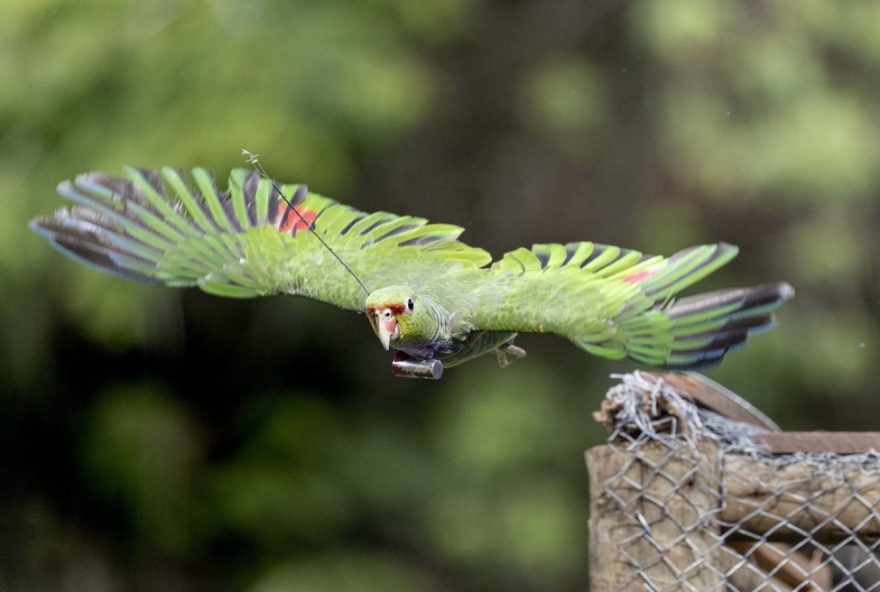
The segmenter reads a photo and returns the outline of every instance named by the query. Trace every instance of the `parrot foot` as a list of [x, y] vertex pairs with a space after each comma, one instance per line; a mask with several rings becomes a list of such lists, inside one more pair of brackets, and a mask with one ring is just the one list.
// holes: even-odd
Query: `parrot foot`
[[443, 373], [443, 364], [440, 360], [434, 359], [420, 359], [412, 358], [401, 352], [395, 352], [392, 362], [392, 371], [394, 375], [399, 377], [431, 379], [436, 380], [441, 378]]
[[526, 356], [526, 350], [517, 346], [512, 343], [508, 343], [499, 347], [495, 350], [499, 366], [503, 368], [511, 364], [513, 360], [509, 358], [520, 359]]

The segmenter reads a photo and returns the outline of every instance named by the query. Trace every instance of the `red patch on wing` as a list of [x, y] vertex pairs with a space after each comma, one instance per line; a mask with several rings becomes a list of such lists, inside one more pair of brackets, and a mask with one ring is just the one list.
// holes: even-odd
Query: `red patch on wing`
[[651, 268], [647, 269], [644, 269], [627, 275], [623, 277], [623, 281], [629, 283], [634, 284], [639, 283], [651, 277], [656, 274], [659, 270], [659, 268]]
[[310, 209], [294, 206], [290, 206], [286, 203], [278, 203], [278, 220], [276, 225], [281, 232], [291, 232], [294, 234], [300, 230], [305, 229], [313, 223], [316, 217], [316, 212]]

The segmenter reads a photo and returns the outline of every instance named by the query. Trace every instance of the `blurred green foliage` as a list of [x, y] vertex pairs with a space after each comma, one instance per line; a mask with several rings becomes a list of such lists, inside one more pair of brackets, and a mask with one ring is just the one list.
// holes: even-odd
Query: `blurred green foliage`
[[408, 212], [471, 227], [465, 238], [497, 254], [525, 243], [591, 239], [665, 254], [703, 240], [739, 243], [742, 256], [705, 285], [710, 287], [786, 279], [799, 288], [774, 333], [757, 338], [710, 375], [755, 402], [787, 428], [876, 429], [874, 366], [878, 348], [878, 207], [880, 203], [880, 3], [869, 0], [724, 3], [696, 0], [614, 2], [411, 0], [342, 1], [5, 0], [0, 6], [0, 401], [0, 589], [273, 591], [388, 590], [577, 590], [585, 587], [587, 495], [581, 452], [605, 437], [588, 415], [613, 381], [607, 375], [633, 367], [590, 358], [561, 340], [524, 336], [529, 357], [502, 371], [488, 358], [453, 370], [439, 383], [395, 380], [364, 319], [313, 303], [278, 297], [242, 303], [119, 281], [69, 263], [26, 229], [29, 217], [60, 206], [54, 184], [91, 168], [118, 172], [124, 164], [210, 166], [222, 176], [253, 149], [271, 173], [366, 209]]

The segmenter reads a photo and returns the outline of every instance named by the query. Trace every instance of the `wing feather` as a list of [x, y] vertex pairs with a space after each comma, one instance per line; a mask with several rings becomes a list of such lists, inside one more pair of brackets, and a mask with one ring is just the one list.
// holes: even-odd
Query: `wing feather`
[[723, 243], [693, 247], [668, 258], [645, 256], [636, 251], [589, 243], [573, 243], [566, 245], [536, 245], [530, 250], [518, 249], [507, 254], [492, 266], [493, 274], [480, 291], [474, 317], [474, 325], [482, 330], [550, 332], [565, 336], [586, 351], [612, 359], [631, 358], [642, 363], [674, 369], [694, 369], [717, 364], [726, 353], [741, 346], [751, 334], [766, 330], [774, 325], [773, 312], [795, 293], [786, 283], [768, 284], [751, 288], [731, 289], [689, 297], [676, 302], [673, 297], [728, 262], [737, 254], [736, 247]]
[[613, 339], [619, 328], [619, 317], [628, 313], [632, 316], [653, 306], [655, 302], [685, 288], [723, 264], [735, 254], [735, 249], [717, 249], [715, 244], [687, 250], [669, 258], [645, 255], [639, 251], [589, 242], [577, 242], [566, 244], [538, 244], [529, 249], [519, 248], [506, 254], [492, 265], [490, 277], [479, 292], [474, 323], [481, 329], [526, 332], [552, 332], [576, 341], [603, 342]]
[[299, 294], [351, 309], [360, 309], [367, 294], [310, 230], [318, 234], [366, 285], [375, 289], [396, 282], [426, 283], [431, 277], [464, 267], [480, 268], [490, 263], [489, 253], [457, 241], [463, 229], [455, 225], [431, 224], [423, 218], [396, 215], [386, 212], [365, 213], [309, 191], [302, 185], [284, 185], [279, 188], [292, 204], [282, 199], [272, 182], [249, 169], [232, 170], [226, 191], [220, 191], [210, 170], [195, 168], [189, 176], [168, 166], [157, 172], [127, 166], [124, 178], [91, 172], [60, 184], [58, 192], [78, 205], [32, 221], [32, 227], [68, 256], [109, 273], [146, 281], [160, 281], [173, 286], [196, 286], [209, 293], [230, 297], [248, 297], [277, 293]]

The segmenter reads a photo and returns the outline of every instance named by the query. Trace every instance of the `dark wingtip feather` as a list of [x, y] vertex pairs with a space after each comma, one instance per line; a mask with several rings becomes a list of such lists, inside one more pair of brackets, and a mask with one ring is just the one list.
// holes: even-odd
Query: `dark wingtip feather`
[[65, 208], [60, 208], [54, 217], [42, 216], [33, 218], [29, 223], [30, 229], [46, 239], [52, 247], [74, 260], [100, 271], [119, 277], [141, 281], [154, 282], [158, 280], [121, 265], [120, 261], [128, 260], [146, 264], [149, 262], [132, 253], [125, 252], [114, 246], [110, 242], [90, 220], [82, 220]]
[[784, 282], [764, 284], [749, 288], [727, 289], [688, 297], [670, 302], [664, 307], [664, 311], [670, 319], [681, 319], [716, 308], [721, 308], [739, 302], [739, 306], [733, 314], [741, 315], [751, 311], [755, 314], [772, 311], [794, 296], [794, 289], [788, 284]]
[[794, 297], [796, 293], [794, 288], [789, 284], [785, 282], [780, 282], [775, 285], [779, 296], [783, 302], [789, 300]]
[[[676, 323], [679, 334], [674, 336], [672, 350], [669, 356], [670, 363], [662, 367], [671, 370], [692, 370], [709, 368], [718, 365], [725, 355], [744, 346], [750, 336], [767, 331], [775, 326], [776, 322], [773, 312], [796, 294], [792, 286], [784, 282], [762, 284], [751, 288], [726, 290], [692, 297], [671, 304], [665, 311], [668, 317]], [[714, 309], [721, 311], [739, 303], [738, 307], [720, 317], [724, 322], [707, 332], [695, 335], [687, 331], [689, 317], [709, 313]], [[683, 344], [701, 338], [708, 340], [699, 347], [684, 349], [676, 349], [676, 342]]]
[[39, 216], [30, 220], [28, 225], [31, 230], [44, 237], [44, 238], [51, 239], [52, 235], [46, 227], [47, 220], [51, 220], [51, 218], [44, 216]]
[[762, 306], [778, 302], [779, 305], [793, 298], [795, 294], [794, 288], [789, 284], [784, 282], [762, 284], [751, 288], [746, 289], [747, 297], [742, 308], [748, 308]]

